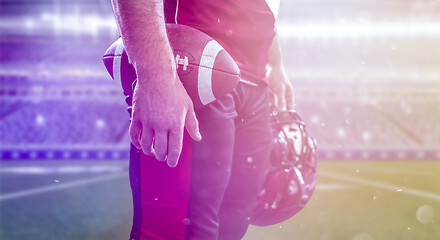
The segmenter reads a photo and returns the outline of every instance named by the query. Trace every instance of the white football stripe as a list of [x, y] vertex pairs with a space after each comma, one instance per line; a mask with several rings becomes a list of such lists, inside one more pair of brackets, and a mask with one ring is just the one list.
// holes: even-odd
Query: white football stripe
[[124, 46], [121, 38], [119, 38], [116, 43], [116, 47], [113, 60], [113, 78], [118, 85], [121, 86], [122, 86], [121, 79], [121, 63], [122, 53], [124, 49]]
[[201, 101], [204, 105], [209, 103], [215, 100], [215, 98], [212, 89], [212, 69], [217, 55], [223, 48], [216, 41], [212, 40], [205, 47], [202, 53], [198, 74], [198, 87], [199, 97]]

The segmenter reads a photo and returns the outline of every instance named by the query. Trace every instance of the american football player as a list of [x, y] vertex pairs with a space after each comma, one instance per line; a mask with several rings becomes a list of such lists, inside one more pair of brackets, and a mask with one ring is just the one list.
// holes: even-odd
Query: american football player
[[[268, 165], [272, 135], [269, 116], [271, 98], [275, 109], [293, 109], [293, 89], [283, 69], [278, 39], [275, 32], [275, 15], [265, 0], [212, 1], [207, 0], [112, 0], [115, 15], [128, 56], [135, 68], [138, 78], [132, 99], [132, 119], [129, 133], [132, 144], [130, 154], [130, 182], [133, 196], [134, 212], [133, 225], [130, 238], [134, 240], [145, 239], [242, 239], [250, 223], [250, 216], [264, 181], [265, 171]], [[196, 111], [176, 72], [176, 63], [165, 31], [165, 22], [183, 24], [197, 29], [211, 36], [227, 50], [240, 67], [242, 80], [232, 92]], [[271, 71], [267, 76], [266, 67], [269, 63]]]

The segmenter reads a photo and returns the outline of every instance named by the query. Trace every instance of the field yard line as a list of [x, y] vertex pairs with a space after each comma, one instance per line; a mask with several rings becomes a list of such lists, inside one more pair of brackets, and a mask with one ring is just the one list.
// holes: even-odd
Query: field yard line
[[438, 176], [438, 173], [430, 173], [423, 170], [417, 171], [406, 170], [400, 169], [396, 169], [392, 167], [382, 167], [378, 169], [373, 170], [379, 172], [385, 172], [395, 174], [402, 174], [411, 175], [428, 176]]
[[379, 188], [388, 190], [392, 191], [396, 191], [400, 193], [412, 195], [429, 199], [433, 200], [440, 201], [440, 194], [437, 194], [423, 191], [394, 185], [387, 184], [370, 180], [362, 179], [353, 177], [345, 176], [342, 175], [338, 173], [332, 173], [320, 170], [319, 174], [339, 179], [339, 180], [343, 180], [360, 184]]
[[340, 184], [320, 184], [318, 183], [315, 188], [315, 190], [322, 191], [329, 191], [346, 190], [352, 188], [353, 188], [353, 186]]
[[74, 181], [63, 183], [54, 183], [54, 185], [51, 185], [32, 189], [26, 190], [10, 193], [0, 195], [0, 202], [2, 201], [11, 200], [23, 197], [40, 194], [58, 190], [62, 190], [83, 185], [100, 182], [115, 179], [124, 177], [128, 176], [128, 172], [124, 172], [122, 173], [110, 174], [102, 176], [99, 176], [91, 178]]

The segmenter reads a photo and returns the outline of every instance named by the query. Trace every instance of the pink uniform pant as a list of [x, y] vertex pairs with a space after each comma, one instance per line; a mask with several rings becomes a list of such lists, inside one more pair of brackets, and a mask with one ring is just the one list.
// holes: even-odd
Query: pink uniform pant
[[249, 218], [263, 182], [271, 148], [271, 139], [272, 134], [269, 122], [268, 86], [253, 86], [240, 83], [233, 92], [196, 112], [203, 140], [199, 142], [193, 141], [185, 131], [182, 153], [177, 167], [173, 168], [168, 167], [165, 162], [159, 162], [153, 157], [146, 156], [132, 146], [130, 153], [130, 182], [132, 190], [134, 209], [133, 225], [130, 238], [134, 240], [158, 239], [171, 240], [195, 239], [206, 240], [213, 240], [220, 239], [229, 240], [242, 239], [249, 225]]

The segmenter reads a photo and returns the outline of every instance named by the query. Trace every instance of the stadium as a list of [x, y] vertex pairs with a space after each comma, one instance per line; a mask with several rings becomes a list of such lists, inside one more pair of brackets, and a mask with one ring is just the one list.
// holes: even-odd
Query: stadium
[[[440, 164], [440, 48], [440, 1], [432, 0], [377, 1], [357, 0], [294, 0], [281, 2], [278, 26], [286, 69], [295, 89], [296, 107], [318, 144], [318, 176], [316, 190], [309, 204], [291, 220], [269, 227], [250, 227], [244, 239], [249, 240], [269, 239], [352, 240], [427, 240], [440, 239], [440, 189], [438, 185]], [[102, 62], [102, 54], [119, 35], [109, 1], [61, 0], [0, 0], [0, 239], [10, 240], [21, 239], [128, 239], [132, 218], [131, 196], [128, 175], [129, 118], [122, 92], [107, 73]]]

